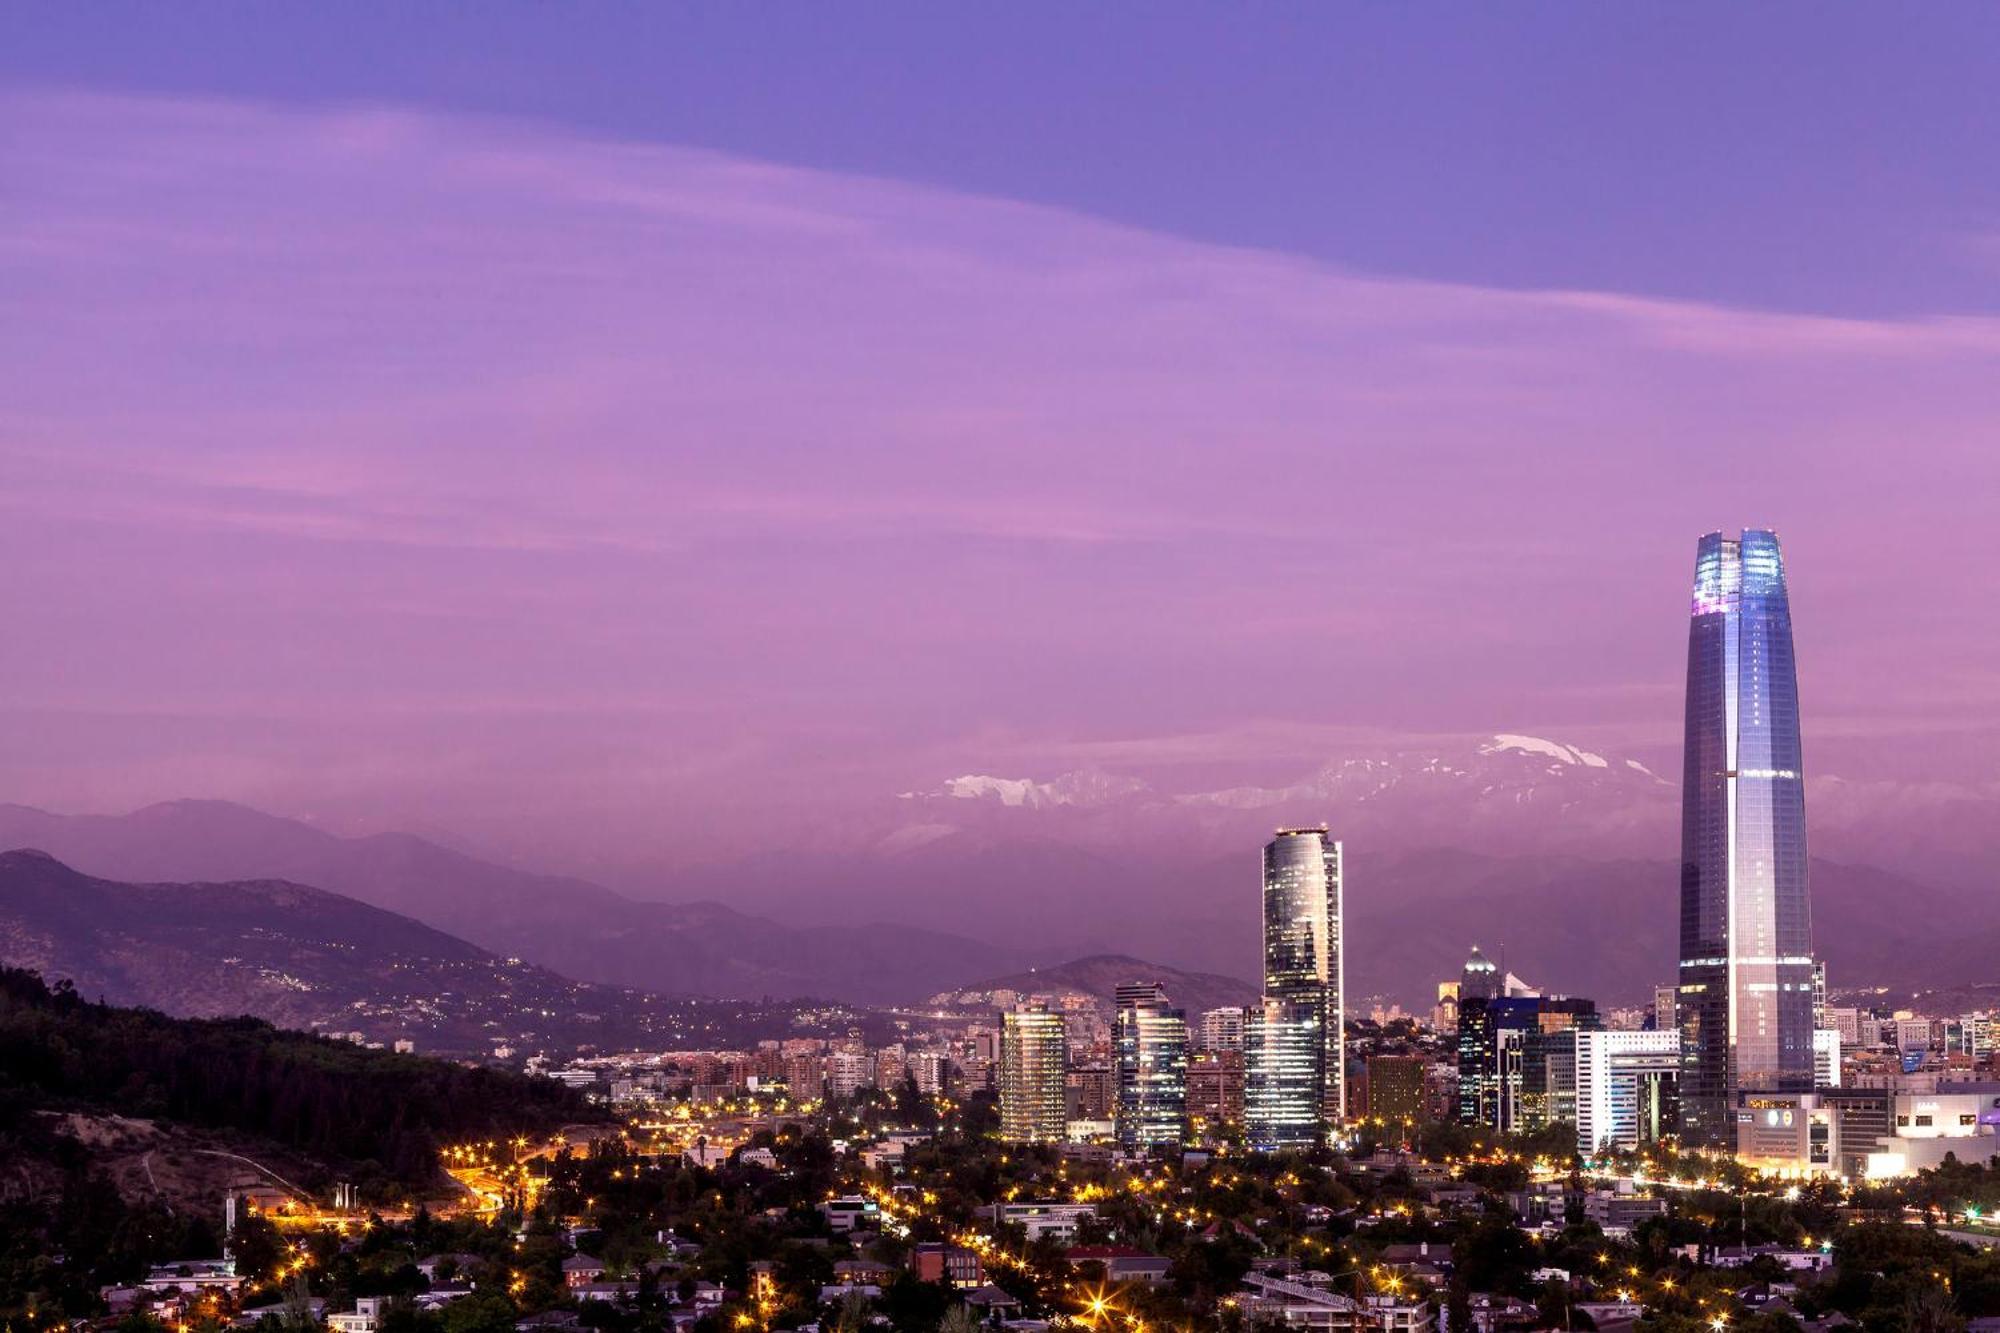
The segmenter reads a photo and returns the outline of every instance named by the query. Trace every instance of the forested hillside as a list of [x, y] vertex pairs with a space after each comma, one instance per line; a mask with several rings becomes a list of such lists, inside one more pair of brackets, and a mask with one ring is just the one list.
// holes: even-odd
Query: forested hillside
[[395, 1055], [279, 1029], [256, 1019], [184, 1020], [84, 1001], [64, 984], [50, 988], [33, 972], [0, 968], [0, 1090], [15, 1104], [47, 1109], [85, 1108], [250, 1133], [331, 1163], [375, 1163], [408, 1186], [421, 1186], [436, 1169], [437, 1147], [472, 1138], [536, 1131], [598, 1115], [570, 1090], [557, 1083], [414, 1056]]
[[0, 1314], [59, 1307], [71, 1314], [85, 1312], [98, 1282], [132, 1279], [151, 1261], [219, 1252], [220, 1189], [172, 1199], [165, 1184], [172, 1159], [282, 1167], [286, 1180], [317, 1194], [338, 1180], [354, 1182], [375, 1199], [416, 1198], [445, 1191], [436, 1149], [465, 1140], [550, 1132], [566, 1124], [604, 1119], [605, 1114], [559, 1083], [415, 1056], [396, 1055], [279, 1029], [253, 1019], [186, 1020], [86, 1001], [64, 983], [51, 987], [32, 971], [0, 967]]

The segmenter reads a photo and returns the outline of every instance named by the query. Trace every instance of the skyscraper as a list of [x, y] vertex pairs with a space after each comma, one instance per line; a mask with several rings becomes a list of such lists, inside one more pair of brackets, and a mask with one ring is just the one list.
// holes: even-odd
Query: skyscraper
[[1682, 1134], [1693, 1145], [1733, 1145], [1733, 1096], [1738, 1089], [1785, 1091], [1811, 1089], [1813, 1078], [1813, 985], [1798, 693], [1788, 594], [1778, 539], [1773, 532], [1751, 529], [1734, 538], [1711, 532], [1698, 543], [1690, 624], [1685, 729], [1678, 1017], [1680, 1032]]
[[1574, 1029], [1601, 1025], [1593, 1001], [1572, 997], [1506, 996], [1461, 999], [1458, 1035], [1459, 1121], [1507, 1132], [1538, 1128], [1554, 1121], [1574, 1119], [1574, 1046], [1567, 1035]]
[[1462, 971], [1457, 993], [1459, 1000], [1500, 998], [1504, 989], [1498, 967], [1475, 945]]
[[1315, 1144], [1345, 1113], [1345, 1063], [1342, 931], [1342, 848], [1323, 828], [1280, 830], [1263, 854], [1264, 1003], [1246, 1016], [1246, 1120], [1250, 1146], [1264, 1149]]
[[1117, 1075], [1117, 1139], [1126, 1148], [1180, 1147], [1188, 1135], [1188, 1029], [1184, 1010], [1172, 1008], [1164, 989], [1159, 983], [1134, 983], [1117, 987], [1114, 1041]]
[[1067, 1103], [1065, 1084], [1066, 1043], [1063, 1019], [1039, 1001], [1029, 1001], [1004, 1015], [1000, 1047], [1000, 1089], [1001, 1139], [1016, 1143], [1060, 1142], [1066, 1137]]

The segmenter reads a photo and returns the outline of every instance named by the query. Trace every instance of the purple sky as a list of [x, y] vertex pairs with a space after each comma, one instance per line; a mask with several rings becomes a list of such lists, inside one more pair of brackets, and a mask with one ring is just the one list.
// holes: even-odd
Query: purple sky
[[1503, 729], [1673, 755], [1690, 556], [1705, 528], [1775, 525], [1792, 561], [1812, 761], [1982, 780], [1999, 718], [2000, 172], [1993, 11], [1935, 8], [1869, 29], [1827, 10], [1645, 11], [1373, 9], [1261, 28], [1221, 11], [865, 10], [633, 12], [503, 9], [290, 11], [80, 6], [46, 9], [0, 55], [0, 556], [13, 571], [0, 650], [0, 800], [108, 811], [175, 795], [218, 795], [347, 824], [607, 838], [698, 857], [759, 819], [980, 770], [1042, 776], [1089, 761], [1166, 775], [1225, 767], [1285, 779], [1346, 739]]

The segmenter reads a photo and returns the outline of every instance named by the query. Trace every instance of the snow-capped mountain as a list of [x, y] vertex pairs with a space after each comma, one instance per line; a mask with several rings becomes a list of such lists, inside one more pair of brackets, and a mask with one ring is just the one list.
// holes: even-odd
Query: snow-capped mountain
[[1059, 806], [1088, 806], [1150, 793], [1150, 786], [1141, 780], [1111, 775], [1095, 768], [1068, 772], [1048, 781], [974, 774], [947, 779], [940, 788], [928, 793], [903, 792], [902, 800], [942, 797], [958, 800], [995, 801], [1004, 806], [1037, 809]]
[[1470, 753], [1409, 752], [1382, 756], [1351, 756], [1332, 761], [1302, 781], [1279, 788], [1242, 787], [1180, 796], [1183, 804], [1207, 804], [1243, 810], [1268, 808], [1313, 801], [1340, 804], [1382, 800], [1417, 788], [1432, 797], [1454, 791], [1480, 801], [1495, 798], [1517, 805], [1538, 801], [1570, 804], [1585, 794], [1627, 793], [1638, 799], [1656, 798], [1672, 786], [1635, 759], [1612, 760], [1590, 751], [1537, 737], [1500, 733], [1477, 743]]
[[[1091, 769], [1042, 778], [977, 774], [955, 777], [928, 791], [903, 794], [906, 825], [922, 827], [926, 844], [948, 828], [1024, 831], [1028, 819], [1039, 832], [1105, 851], [1141, 839], [1222, 852], [1275, 822], [1328, 823], [1345, 836], [1421, 834], [1422, 844], [1628, 852], [1634, 832], [1668, 832], [1675, 809], [1676, 788], [1637, 760], [1604, 755], [1555, 740], [1516, 734], [1499, 734], [1425, 749], [1341, 755], [1290, 782], [1179, 792], [1164, 791], [1140, 779]], [[915, 835], [899, 829], [885, 848], [909, 845]]]
[[[1611, 766], [1611, 761], [1594, 753], [1541, 738], [1501, 733], [1478, 746], [1480, 754], [1493, 754], [1517, 750], [1525, 754], [1545, 756], [1558, 766], [1579, 765], [1587, 767], [1606, 768]], [[1635, 771], [1652, 777], [1651, 770], [1636, 760], [1624, 759], [1622, 764]]]

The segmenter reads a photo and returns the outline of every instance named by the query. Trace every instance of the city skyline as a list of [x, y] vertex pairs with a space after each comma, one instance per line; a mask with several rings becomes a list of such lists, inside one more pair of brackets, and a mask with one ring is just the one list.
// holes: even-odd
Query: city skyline
[[1741, 4], [1288, 7], [864, 4], [0, 0], [0, 1086], [0, 1333], [2000, 1333], [2000, 618], [2000, 154], [2000, 7]]

